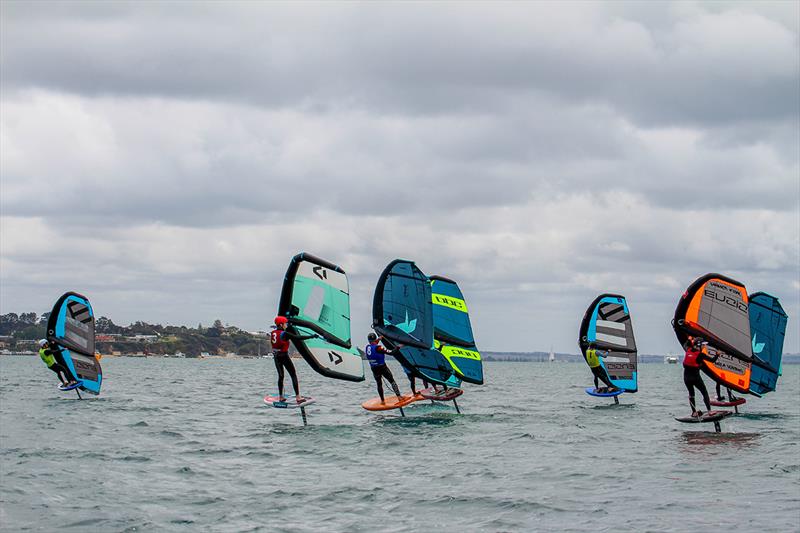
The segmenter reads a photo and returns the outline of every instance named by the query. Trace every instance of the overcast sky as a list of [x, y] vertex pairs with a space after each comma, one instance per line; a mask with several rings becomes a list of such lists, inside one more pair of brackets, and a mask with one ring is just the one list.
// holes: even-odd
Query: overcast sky
[[372, 291], [383, 266], [396, 257], [414, 260], [425, 273], [456, 278], [466, 296], [479, 346], [486, 350], [577, 352], [577, 330], [586, 307], [602, 291], [627, 295], [641, 353], [678, 352], [670, 323], [676, 302], [689, 283], [706, 272], [720, 272], [779, 297], [790, 318], [785, 351], [800, 352], [800, 55], [798, 2], [438, 3], [91, 3], [2, 2], [0, 8], [0, 312], [48, 311], [59, 294], [71, 289], [89, 296], [96, 312], [122, 324], [139, 321], [208, 326], [215, 319], [249, 329], [264, 329], [274, 316], [284, 272], [292, 255], [305, 250], [341, 265], [350, 276], [354, 338], [362, 344], [371, 322]]

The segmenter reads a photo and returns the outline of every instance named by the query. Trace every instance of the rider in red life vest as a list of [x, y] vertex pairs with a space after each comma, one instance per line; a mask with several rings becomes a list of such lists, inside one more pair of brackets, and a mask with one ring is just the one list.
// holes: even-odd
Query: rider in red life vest
[[306, 399], [300, 395], [298, 381], [296, 371], [289, 355], [290, 340], [304, 340], [319, 337], [318, 335], [314, 334], [306, 336], [295, 335], [286, 330], [288, 326], [288, 319], [283, 316], [277, 316], [274, 321], [276, 329], [271, 332], [271, 342], [274, 361], [278, 375], [278, 381], [279, 397], [280, 401], [286, 401], [284, 394], [284, 369], [289, 373], [296, 397], [297, 404]]
[[694, 387], [699, 390], [703, 398], [707, 411], [711, 411], [709, 395], [700, 373], [700, 362], [704, 359], [714, 362], [718, 357], [709, 357], [706, 346], [708, 345], [699, 337], [695, 338], [689, 337], [684, 345], [685, 355], [683, 362], [684, 372], [684, 383], [688, 390], [689, 394], [689, 403], [692, 410], [692, 417], [701, 417], [703, 412], [696, 409]]

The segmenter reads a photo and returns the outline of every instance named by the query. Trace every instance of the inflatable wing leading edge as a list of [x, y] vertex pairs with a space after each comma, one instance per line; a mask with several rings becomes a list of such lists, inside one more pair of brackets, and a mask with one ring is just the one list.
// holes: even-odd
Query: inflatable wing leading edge
[[358, 351], [353, 348], [351, 342], [350, 303], [348, 278], [342, 268], [329, 262], [306, 253], [300, 253], [292, 258], [286, 273], [281, 294], [278, 313], [288, 318], [290, 332], [302, 336], [316, 334], [322, 338], [292, 341], [297, 350], [314, 370], [327, 377], [357, 382], [365, 379], [362, 359]]
[[57, 300], [48, 319], [47, 330], [47, 339], [62, 348], [61, 354], [67, 367], [80, 382], [80, 389], [95, 395], [99, 394], [102, 382], [102, 370], [100, 364], [95, 356], [95, 317], [90, 302], [85, 296], [72, 292], [67, 292]]
[[599, 358], [601, 366], [605, 369], [613, 386], [629, 392], [636, 392], [638, 388], [638, 357], [630, 313], [625, 296], [613, 294], [602, 294], [594, 300], [585, 313], [579, 331], [579, 344], [585, 358], [588, 345], [593, 343], [597, 350], [608, 352], [606, 356]]
[[451, 366], [455, 378], [474, 384], [483, 384], [484, 380], [481, 356], [476, 346], [472, 330], [467, 307], [463, 294], [455, 281], [439, 276], [430, 276], [432, 295], [432, 300], [434, 335], [434, 346], [444, 356]]
[[390, 263], [383, 271], [376, 286], [373, 301], [373, 329], [391, 346], [400, 346], [399, 352], [394, 355], [408, 371], [417, 377], [433, 383], [446, 384], [453, 374], [451, 366], [442, 354], [434, 348], [433, 327], [433, 313], [431, 299], [431, 288], [429, 280], [412, 261], [397, 259]]
[[751, 374], [749, 390], [756, 395], [761, 395], [775, 390], [781, 364], [783, 347], [788, 317], [777, 298], [762, 292], [758, 292], [749, 296], [749, 318], [752, 338], [751, 347], [754, 355], [769, 365], [772, 369], [765, 369], [754, 365], [751, 369]]

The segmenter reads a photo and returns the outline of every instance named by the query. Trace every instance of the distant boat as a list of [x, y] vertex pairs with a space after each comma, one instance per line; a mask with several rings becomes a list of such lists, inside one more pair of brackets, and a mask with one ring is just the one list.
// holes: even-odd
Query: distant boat
[[669, 356], [669, 355], [664, 357], [664, 360], [665, 364], [677, 364], [678, 362], [678, 357], [674, 356]]
[[555, 356], [552, 345], [551, 348], [549, 356], [549, 362], [555, 362]]

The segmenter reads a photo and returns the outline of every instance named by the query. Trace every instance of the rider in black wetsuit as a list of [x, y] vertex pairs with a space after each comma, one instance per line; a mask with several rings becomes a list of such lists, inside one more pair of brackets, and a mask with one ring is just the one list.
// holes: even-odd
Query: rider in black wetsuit
[[707, 411], [711, 411], [709, 395], [700, 373], [700, 360], [705, 359], [714, 362], [718, 357], [709, 357], [707, 351], [703, 351], [704, 345], [702, 338], [697, 337], [693, 339], [689, 338], [684, 346], [685, 351], [685, 355], [683, 363], [684, 371], [684, 383], [688, 390], [689, 394], [689, 401], [692, 412], [691, 416], [698, 417], [702, 415], [701, 411], [697, 410], [695, 400], [694, 387], [699, 390], [703, 398]]
[[375, 380], [378, 392], [382, 403], [385, 401], [382, 378], [385, 377], [392, 387], [396, 395], [400, 397], [400, 392], [392, 374], [385, 361], [385, 356], [392, 353], [379, 344], [379, 339], [375, 333], [369, 333], [368, 338], [369, 342], [365, 348], [365, 353]]
[[[412, 394], [417, 394], [416, 385], [416, 377], [408, 367], [400, 361], [403, 369], [409, 381]], [[430, 387], [430, 384], [424, 379], [422, 379], [423, 389], [426, 389]]]
[[[605, 369], [601, 365], [599, 357], [606, 357], [607, 352], [598, 352], [595, 343], [589, 343], [585, 352], [585, 358], [594, 377], [594, 386], [596, 391], [601, 393], [618, 391], [618, 389], [611, 384], [610, 379]], [[607, 386], [603, 388], [598, 387], [600, 380]]]
[[50, 343], [45, 339], [41, 339], [38, 343], [40, 347], [39, 354], [43, 362], [47, 365], [49, 369], [56, 373], [63, 386], [73, 385], [77, 383], [72, 376], [72, 374], [66, 365], [61, 354], [61, 348], [55, 343]]
[[[723, 402], [727, 400], [722, 396], [721, 387], [722, 387], [721, 383], [717, 382], [716, 385], [716, 400], [719, 402]], [[730, 389], [727, 389], [728, 393], [728, 401], [734, 401], [739, 398], [735, 397]]]
[[288, 324], [287, 318], [282, 316], [276, 316], [275, 321], [276, 329], [271, 332], [271, 341], [274, 361], [278, 375], [278, 381], [279, 397], [281, 401], [285, 401], [284, 393], [284, 368], [289, 373], [296, 397], [297, 404], [301, 402], [305, 399], [299, 394], [299, 386], [295, 368], [292, 362], [288, 352], [290, 344], [289, 340], [304, 340], [319, 337], [315, 334], [304, 336], [296, 335], [286, 331]]

